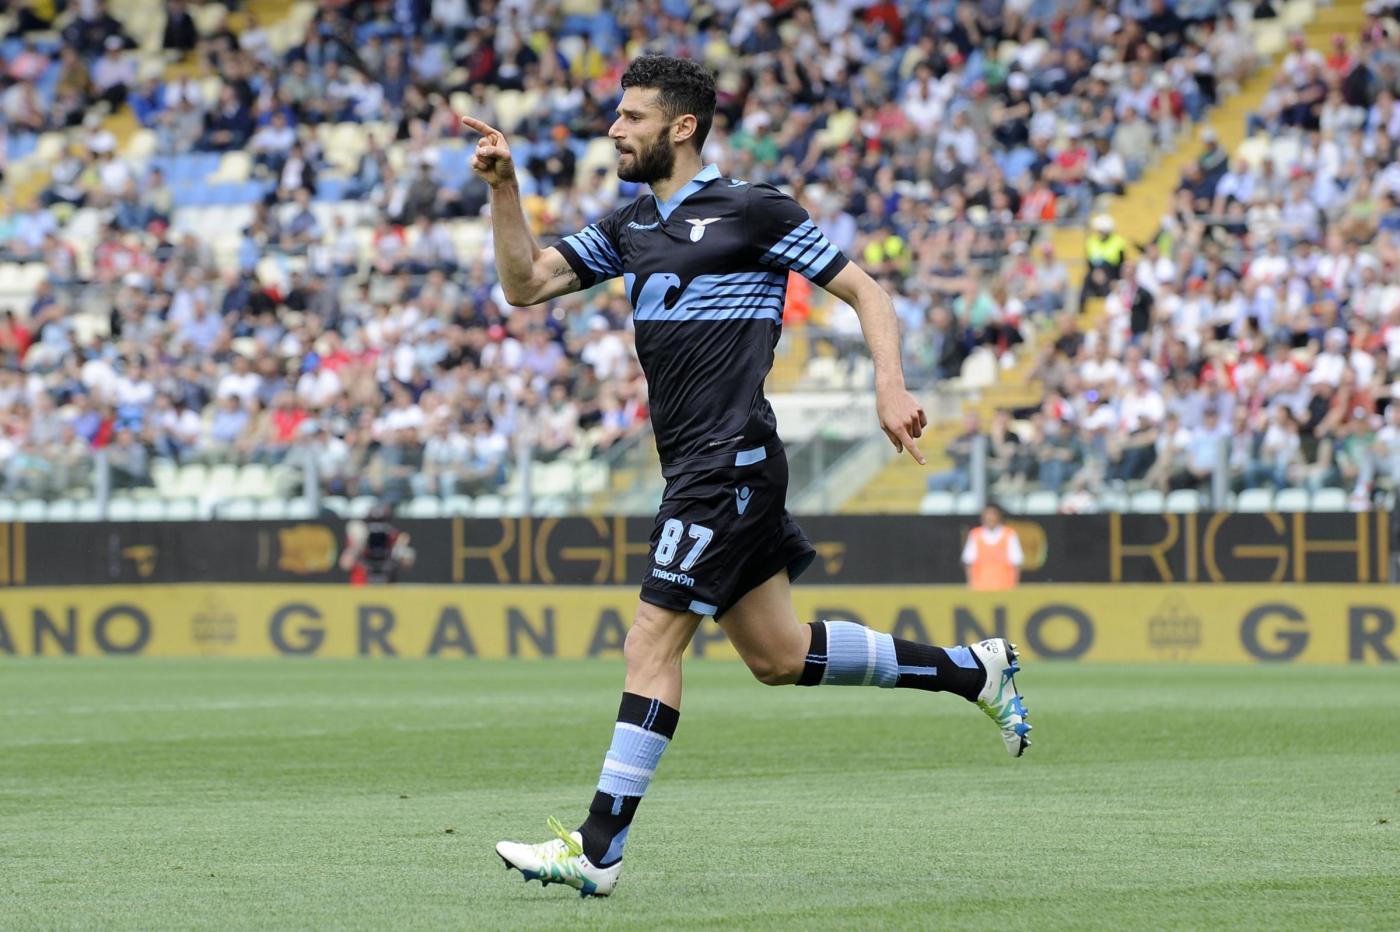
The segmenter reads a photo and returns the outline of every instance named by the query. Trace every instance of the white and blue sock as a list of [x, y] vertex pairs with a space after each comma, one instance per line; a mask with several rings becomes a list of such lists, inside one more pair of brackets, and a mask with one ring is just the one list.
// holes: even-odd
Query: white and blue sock
[[896, 638], [855, 623], [843, 621], [823, 621], [810, 624], [811, 644], [798, 685], [855, 685], [947, 691], [974, 701], [983, 686], [985, 670], [970, 649], [964, 646], [941, 648]]
[[586, 820], [580, 828], [585, 856], [596, 866], [608, 866], [620, 860], [635, 811], [678, 724], [679, 711], [655, 699], [625, 692], [622, 698], [611, 744], [605, 759], [597, 788]]

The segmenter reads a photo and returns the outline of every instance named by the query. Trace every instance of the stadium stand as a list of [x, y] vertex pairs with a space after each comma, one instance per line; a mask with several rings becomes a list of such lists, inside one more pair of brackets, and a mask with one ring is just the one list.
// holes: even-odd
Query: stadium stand
[[[1095, 249], [1117, 226], [1127, 247], [1111, 284], [1090, 282], [1081, 287], [1082, 311], [1040, 339], [1002, 389], [988, 392], [976, 402], [989, 422], [994, 411], [1016, 415], [1007, 432], [986, 431], [986, 493], [1027, 511], [1168, 510], [1364, 510], [1394, 500], [1400, 454], [1400, 417], [1391, 403], [1400, 381], [1394, 352], [1400, 321], [1385, 297], [1395, 248], [1382, 220], [1396, 206], [1385, 178], [1395, 147], [1384, 117], [1391, 109], [1396, 23], [1386, 7], [1354, 4], [1325, 9], [1289, 5], [1281, 23], [1254, 29], [1258, 50], [1282, 52], [1275, 68], [1264, 70], [1203, 124], [1196, 142], [1168, 156], [1107, 210], [1083, 246], [1092, 271]], [[920, 493], [940, 483], [896, 461], [847, 504], [849, 510], [949, 511], [944, 499]], [[972, 486], [965, 442], [947, 432], [933, 442], [951, 446], [948, 466]], [[1162, 204], [1166, 213], [1143, 211], [1146, 203]]]
[[[697, 9], [681, 0], [608, 12], [595, 0], [529, 3], [345, 3], [153, 4], [93, 1], [47, 21], [28, 6], [4, 20], [7, 210], [0, 222], [0, 492], [39, 519], [87, 516], [96, 498], [111, 518], [290, 516], [308, 487], [321, 506], [352, 516], [387, 498], [415, 516], [558, 512], [607, 498], [650, 470], [645, 382], [631, 350], [626, 298], [608, 288], [528, 309], [510, 309], [495, 283], [484, 187], [471, 176], [456, 114], [469, 112], [511, 131], [531, 220], [543, 242], [580, 227], [638, 192], [615, 178], [606, 134], [626, 59], [644, 50], [701, 56], [719, 73], [722, 101], [705, 155], [729, 174], [789, 186], [828, 236], [890, 288], [904, 327], [908, 378], [945, 409], [1007, 410], [993, 491], [1024, 499], [1025, 509], [1218, 507], [1184, 451], [1200, 438], [1205, 395], [1229, 395], [1259, 444], [1230, 452], [1233, 486], [1304, 488], [1318, 508], [1396, 481], [1396, 421], [1375, 427], [1400, 330], [1388, 285], [1396, 30], [1390, 11], [1270, 4], [1176, 3], [742, 2]], [[853, 314], [795, 278], [772, 391], [861, 393], [872, 378]], [[847, 509], [975, 511], [974, 482], [924, 492], [926, 474], [900, 466], [882, 471], [846, 504]], [[1320, 411], [1300, 427], [1295, 460], [1267, 442], [1266, 360], [1284, 345], [1300, 380], [1293, 418]], [[1131, 405], [1149, 429], [1124, 451], [1107, 449], [1102, 425]], [[1326, 391], [1371, 405], [1364, 419], [1323, 411], [1316, 399]], [[1299, 202], [1331, 185], [1330, 199], [1311, 220]], [[925, 451], [951, 439], [956, 417], [943, 416]], [[1151, 401], [1133, 401], [1135, 347]], [[1158, 441], [1167, 412], [1177, 415], [1182, 437]], [[1370, 160], [1343, 173], [1347, 150]], [[1177, 191], [1161, 184], [1192, 162]], [[1339, 27], [1360, 37], [1331, 45]]]

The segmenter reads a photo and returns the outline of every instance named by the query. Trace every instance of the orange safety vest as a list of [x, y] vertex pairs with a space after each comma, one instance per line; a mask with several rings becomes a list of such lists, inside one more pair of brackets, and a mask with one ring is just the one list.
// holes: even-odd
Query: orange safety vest
[[969, 585], [975, 591], [995, 591], [1011, 589], [1016, 585], [1017, 569], [1010, 560], [1009, 544], [1014, 531], [1003, 525], [1001, 533], [994, 543], [987, 541], [981, 527], [973, 528], [971, 535], [975, 550], [974, 558], [969, 565]]

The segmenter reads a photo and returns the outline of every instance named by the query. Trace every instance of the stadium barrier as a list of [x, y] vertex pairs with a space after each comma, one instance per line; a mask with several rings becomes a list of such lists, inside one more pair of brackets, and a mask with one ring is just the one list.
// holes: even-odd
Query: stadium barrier
[[[634, 587], [404, 586], [373, 589], [318, 585], [158, 585], [9, 590], [0, 601], [0, 657], [98, 656], [562, 658], [618, 657], [637, 598]], [[795, 589], [799, 618], [853, 619], [898, 636], [946, 644], [1005, 634], [1034, 658], [1094, 662], [1189, 662], [1394, 663], [1400, 651], [1396, 589], [1384, 586], [1142, 585], [1031, 586], [1003, 593], [976, 593], [957, 587], [802, 586]], [[698, 658], [734, 658], [734, 653], [717, 624], [703, 624], [690, 652]]]
[[[1394, 578], [1400, 551], [1400, 513], [1218, 513], [1024, 516], [1013, 519], [1025, 551], [1024, 583], [1372, 583]], [[0, 587], [193, 582], [342, 582], [347, 576], [336, 564], [346, 539], [346, 522], [328, 518], [309, 521], [135, 522], [0, 524]], [[534, 585], [621, 585], [638, 582], [648, 570], [650, 517], [594, 517], [407, 520], [394, 522], [411, 534], [418, 559], [402, 581], [426, 584]], [[962, 584], [959, 554], [976, 515], [803, 515], [799, 519], [819, 554], [804, 584]]]

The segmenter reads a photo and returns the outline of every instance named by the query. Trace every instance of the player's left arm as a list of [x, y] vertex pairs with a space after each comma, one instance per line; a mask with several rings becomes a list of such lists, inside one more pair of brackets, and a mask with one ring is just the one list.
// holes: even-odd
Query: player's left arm
[[898, 451], [907, 450], [921, 466], [927, 461], [915, 442], [927, 424], [926, 414], [917, 400], [906, 388], [901, 358], [898, 320], [889, 294], [854, 262], [849, 262], [823, 287], [831, 294], [850, 305], [858, 316], [875, 367], [877, 412], [882, 428]]

